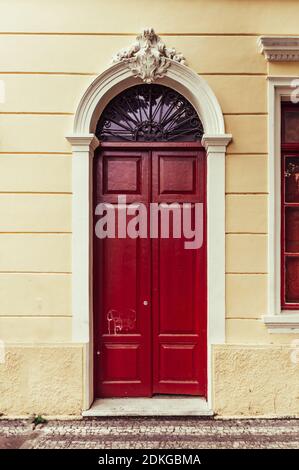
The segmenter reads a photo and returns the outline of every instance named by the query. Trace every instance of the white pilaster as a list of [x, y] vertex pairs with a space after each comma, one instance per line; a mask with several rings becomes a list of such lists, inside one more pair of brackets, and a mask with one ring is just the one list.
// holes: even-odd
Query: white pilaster
[[208, 340], [208, 402], [211, 409], [213, 408], [212, 387], [212, 348], [213, 344], [221, 344], [225, 342], [225, 163], [226, 147], [231, 140], [232, 136], [228, 134], [214, 136], [204, 134], [202, 142], [206, 149], [207, 155], [207, 254], [207, 312], [208, 326], [207, 330]]
[[66, 137], [72, 146], [73, 157], [72, 164], [72, 183], [73, 193], [72, 216], [72, 281], [73, 285], [72, 292], [72, 307], [73, 323], [72, 338], [74, 342], [89, 342], [90, 338], [90, 325], [92, 306], [92, 243], [90, 243], [93, 232], [92, 227], [92, 160], [95, 148], [99, 145], [98, 139], [92, 134], [88, 134], [80, 136], [76, 135]]

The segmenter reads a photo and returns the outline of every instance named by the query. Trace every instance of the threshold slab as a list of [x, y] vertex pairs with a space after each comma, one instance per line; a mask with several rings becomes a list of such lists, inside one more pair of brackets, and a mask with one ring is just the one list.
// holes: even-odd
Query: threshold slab
[[199, 397], [175, 397], [163, 396], [165, 397], [141, 398], [108, 398], [96, 399], [89, 410], [85, 411], [81, 414], [85, 417], [110, 416], [213, 416], [213, 411], [209, 409], [207, 401], [203, 398]]

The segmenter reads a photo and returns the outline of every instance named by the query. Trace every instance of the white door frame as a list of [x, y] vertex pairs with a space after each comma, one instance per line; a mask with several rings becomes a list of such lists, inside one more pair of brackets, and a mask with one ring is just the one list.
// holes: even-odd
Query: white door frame
[[[92, 271], [92, 237], [93, 233], [92, 220], [92, 157], [99, 143], [94, 134], [97, 122], [104, 108], [111, 99], [124, 90], [134, 85], [143, 83], [140, 79], [133, 77], [130, 69], [122, 61], [110, 67], [97, 77], [83, 95], [76, 112], [72, 134], [66, 137], [72, 147], [73, 158], [72, 165], [72, 188], [73, 192], [72, 219], [72, 341], [86, 344], [86, 358], [84, 368], [84, 410], [88, 409], [93, 401], [93, 313], [92, 292], [93, 288]], [[224, 119], [218, 100], [206, 82], [191, 69], [180, 63], [172, 61], [166, 75], [154, 82], [172, 88], [189, 100], [196, 110], [204, 126], [204, 135], [202, 141], [207, 153], [207, 268], [208, 290], [207, 294], [208, 344], [208, 405], [212, 410], [212, 344], [223, 344], [225, 340], [225, 161], [226, 147], [232, 138], [231, 134], [225, 134]]]

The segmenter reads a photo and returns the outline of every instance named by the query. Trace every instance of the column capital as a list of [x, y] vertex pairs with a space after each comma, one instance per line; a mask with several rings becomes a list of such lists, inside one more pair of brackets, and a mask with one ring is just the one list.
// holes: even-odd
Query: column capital
[[213, 153], [221, 153], [225, 154], [227, 145], [228, 145], [232, 138], [232, 134], [228, 134], [210, 135], [204, 134], [202, 138], [202, 144], [205, 148], [207, 150], [208, 154]]
[[75, 134], [67, 136], [65, 137], [72, 146], [75, 151], [94, 150], [99, 146], [99, 141], [97, 137], [94, 134], [90, 133], [91, 134], [87, 134], [79, 135]]

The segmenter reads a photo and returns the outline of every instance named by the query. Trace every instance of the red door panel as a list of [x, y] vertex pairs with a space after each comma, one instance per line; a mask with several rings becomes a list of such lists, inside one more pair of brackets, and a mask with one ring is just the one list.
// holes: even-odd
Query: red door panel
[[[184, 246], [185, 238], [157, 238], [152, 242], [153, 250], [153, 347], [154, 351], [153, 378], [153, 387], [154, 393], [204, 395], [206, 391], [206, 291], [205, 245], [197, 249], [186, 249]], [[205, 191], [205, 166], [204, 153], [197, 150], [191, 151], [182, 150], [169, 151], [165, 150], [153, 152], [152, 160], [153, 170], [153, 201], [167, 203], [179, 202], [184, 203], [191, 203], [193, 215], [192, 220], [194, 224], [194, 203], [199, 202], [204, 203]]]
[[[151, 333], [151, 319], [148, 306], [144, 306], [143, 301], [150, 298], [150, 259], [148, 255], [150, 248], [150, 240], [138, 238], [106, 238], [102, 240], [95, 237], [94, 248], [94, 289], [96, 368], [95, 380], [97, 396], [150, 396], [152, 392], [151, 383], [151, 353], [150, 349]], [[147, 202], [149, 197], [148, 172], [149, 161], [148, 152], [122, 150], [118, 151], [106, 151], [96, 158], [95, 163], [96, 183], [96, 204], [103, 201], [116, 204], [118, 195], [127, 195], [127, 202]], [[126, 214], [126, 205], [118, 209]], [[118, 233], [117, 214], [116, 215], [116, 233]], [[127, 221], [134, 216], [125, 216]]]
[[97, 154], [95, 169], [95, 193], [96, 203], [104, 201], [117, 203], [119, 195], [125, 195], [128, 203], [133, 202], [141, 202], [148, 203], [149, 199], [149, 152], [135, 149], [105, 150]]
[[153, 175], [152, 180], [153, 195], [152, 196], [153, 202], [203, 202], [204, 192], [204, 182], [205, 184], [204, 174], [202, 174], [204, 159], [204, 153], [197, 150], [174, 150], [163, 150], [153, 151], [152, 156], [152, 171]]

